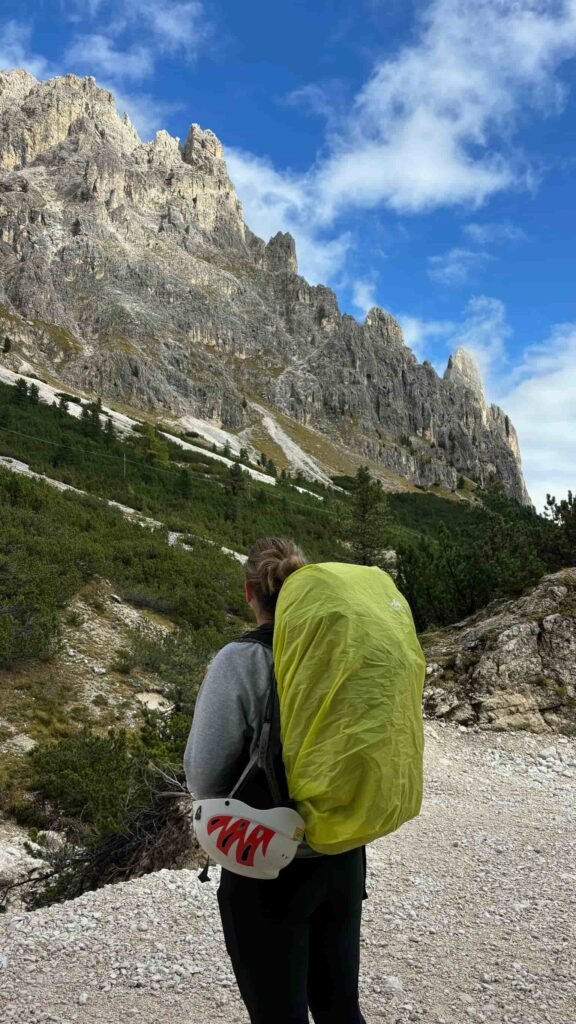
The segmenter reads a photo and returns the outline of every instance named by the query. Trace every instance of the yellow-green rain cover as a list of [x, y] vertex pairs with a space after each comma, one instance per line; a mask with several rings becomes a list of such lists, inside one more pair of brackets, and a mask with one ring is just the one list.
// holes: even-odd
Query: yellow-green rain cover
[[274, 660], [279, 695], [283, 754], [290, 793], [306, 823], [306, 841], [319, 853], [343, 853], [391, 832], [420, 812], [423, 787], [423, 751], [422, 692], [426, 666], [408, 605], [389, 575], [378, 568], [336, 563], [309, 564], [289, 576], [281, 588], [275, 617]]

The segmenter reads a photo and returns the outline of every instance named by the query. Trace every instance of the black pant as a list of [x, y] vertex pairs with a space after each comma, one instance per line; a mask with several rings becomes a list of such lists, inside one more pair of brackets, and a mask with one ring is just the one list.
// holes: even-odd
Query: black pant
[[363, 850], [359, 849], [345, 854], [297, 860], [281, 871], [278, 879], [261, 881], [247, 878], [223, 870], [218, 899], [226, 944], [241, 994], [253, 1024], [308, 1024], [308, 1005], [316, 1024], [365, 1024], [358, 1001], [361, 913], [365, 874]]

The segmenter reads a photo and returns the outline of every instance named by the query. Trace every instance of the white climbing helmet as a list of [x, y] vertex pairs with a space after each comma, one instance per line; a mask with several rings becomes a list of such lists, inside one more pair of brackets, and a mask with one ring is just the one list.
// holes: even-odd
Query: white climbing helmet
[[303, 841], [305, 822], [296, 811], [288, 807], [278, 807], [268, 810], [259, 810], [233, 798], [196, 800], [193, 804], [193, 817], [195, 834], [202, 849], [218, 864], [234, 873], [256, 879], [276, 879], [280, 871], [294, 860], [299, 843]]

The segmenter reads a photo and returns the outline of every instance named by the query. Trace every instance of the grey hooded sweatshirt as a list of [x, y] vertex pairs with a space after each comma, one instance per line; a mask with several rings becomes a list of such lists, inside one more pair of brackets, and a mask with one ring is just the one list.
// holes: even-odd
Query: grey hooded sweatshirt
[[257, 643], [232, 642], [219, 651], [210, 664], [197, 697], [193, 721], [184, 756], [184, 766], [189, 790], [198, 799], [228, 796], [255, 749], [262, 726], [272, 673], [272, 651]]
[[[272, 651], [258, 643], [232, 642], [221, 649], [211, 661], [197, 697], [193, 721], [184, 756], [184, 767], [189, 791], [197, 800], [228, 796], [256, 748], [262, 727], [271, 682], [273, 663]], [[299, 848], [297, 856], [320, 856], [303, 842]]]

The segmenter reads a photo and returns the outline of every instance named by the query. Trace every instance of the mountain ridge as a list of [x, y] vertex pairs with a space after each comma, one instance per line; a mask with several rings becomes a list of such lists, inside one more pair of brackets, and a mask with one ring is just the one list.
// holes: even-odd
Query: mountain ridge
[[99, 88], [94, 79], [68, 75], [38, 83], [27, 71], [0, 73], [0, 317], [5, 333], [0, 359], [11, 370], [26, 364], [53, 374], [62, 384], [82, 388], [111, 400], [181, 418], [190, 415], [211, 420], [248, 438], [262, 430], [261, 404], [289, 417], [296, 428], [310, 428], [377, 467], [424, 487], [436, 485], [455, 491], [462, 476], [481, 486], [496, 478], [513, 497], [528, 504], [515, 431], [504, 411], [486, 403], [479, 374], [468, 357], [453, 355], [443, 380], [429, 363], [420, 364], [405, 342], [399, 325], [390, 314], [374, 306], [362, 324], [340, 311], [334, 291], [298, 277], [295, 240], [280, 231], [267, 242], [257, 238], [243, 222], [242, 208], [227, 171], [222, 145], [213, 133], [192, 124], [184, 143], [161, 130], [151, 142], [142, 143], [128, 118], [118, 116], [111, 92]]

